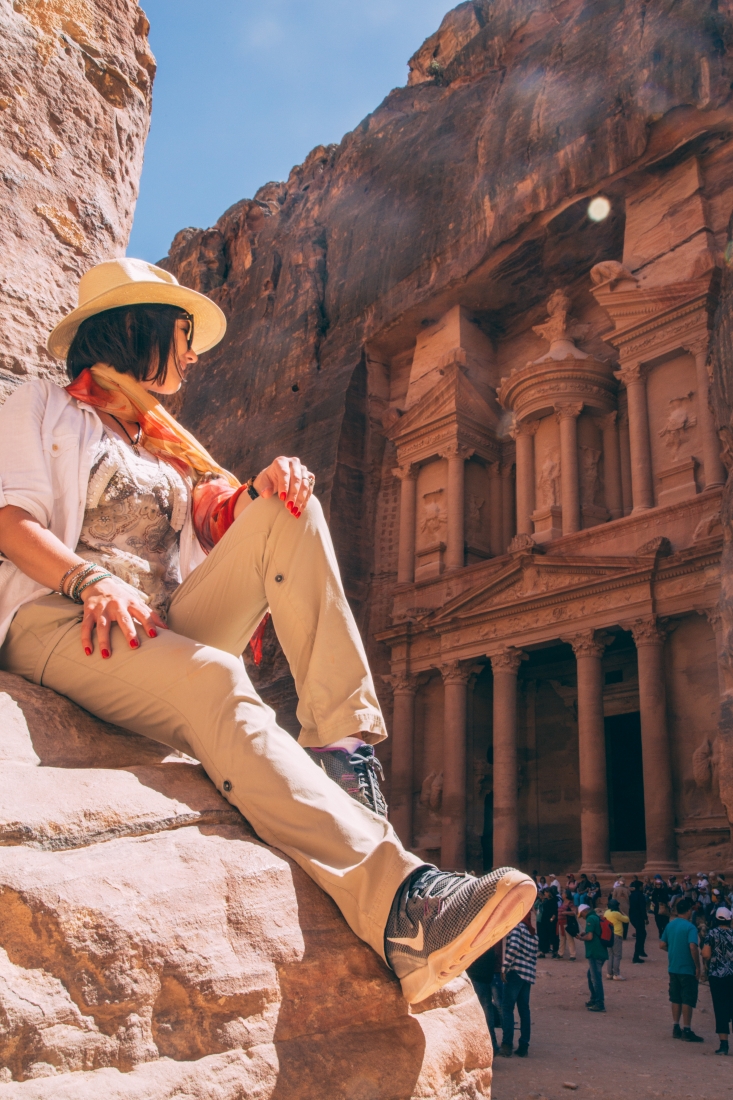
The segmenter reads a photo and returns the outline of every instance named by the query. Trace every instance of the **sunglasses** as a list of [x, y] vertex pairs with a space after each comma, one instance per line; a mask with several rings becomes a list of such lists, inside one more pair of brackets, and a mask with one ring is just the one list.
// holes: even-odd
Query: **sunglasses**
[[188, 312], [184, 312], [183, 317], [186, 320], [188, 327], [186, 336], [188, 349], [191, 350], [194, 337], [194, 316]]

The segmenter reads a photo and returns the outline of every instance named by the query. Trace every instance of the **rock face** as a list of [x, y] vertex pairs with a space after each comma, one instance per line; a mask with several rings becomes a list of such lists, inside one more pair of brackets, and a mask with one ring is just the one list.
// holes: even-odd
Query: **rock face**
[[397, 981], [375, 955], [348, 930], [335, 906], [293, 863], [258, 841], [245, 821], [218, 793], [195, 761], [170, 755], [165, 747], [105, 725], [55, 693], [0, 672], [0, 1083], [0, 1095], [11, 1100], [77, 1100], [105, 1096], [128, 1100], [284, 1098], [327, 1096], [333, 1100], [488, 1096], [490, 1047], [483, 1017], [467, 979], [458, 980], [413, 1016], [403, 1001]]
[[58, 373], [58, 365], [45, 351], [45, 335], [75, 302], [77, 279], [94, 263], [124, 253], [131, 225], [149, 120], [155, 63], [147, 43], [148, 21], [134, 0], [0, 0], [0, 34], [4, 46], [0, 76], [0, 189], [4, 214], [0, 223], [0, 308], [2, 312], [2, 339], [0, 343], [0, 400], [27, 376], [42, 372]]

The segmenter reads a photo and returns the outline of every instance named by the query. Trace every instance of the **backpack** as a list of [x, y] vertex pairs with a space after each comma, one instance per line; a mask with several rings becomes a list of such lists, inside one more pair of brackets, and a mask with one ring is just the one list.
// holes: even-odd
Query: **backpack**
[[600, 940], [602, 945], [608, 948], [612, 946], [614, 939], [614, 934], [613, 927], [609, 921], [603, 916], [600, 920]]
[[566, 930], [568, 935], [574, 938], [579, 934], [580, 930], [577, 919], [574, 914], [570, 914], [567, 918], [566, 925]]

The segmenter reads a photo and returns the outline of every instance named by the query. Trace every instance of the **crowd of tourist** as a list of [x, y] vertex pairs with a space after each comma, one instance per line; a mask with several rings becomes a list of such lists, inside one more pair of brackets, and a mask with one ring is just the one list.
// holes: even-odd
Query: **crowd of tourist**
[[[555, 875], [534, 876], [538, 891], [535, 907], [503, 940], [479, 958], [468, 970], [486, 1017], [495, 1053], [505, 1056], [528, 1056], [531, 1030], [530, 993], [536, 978], [536, 958], [577, 961], [576, 940], [583, 944], [589, 992], [588, 1012], [605, 1013], [604, 980], [625, 981], [621, 972], [624, 944], [633, 928], [634, 948], [632, 964], [642, 965], [648, 957], [646, 950], [647, 927], [652, 917], [659, 933], [659, 946], [667, 955], [674, 1038], [693, 1043], [705, 1041], [692, 1029], [692, 1013], [697, 1004], [699, 982], [709, 982], [719, 1046], [715, 1053], [728, 1056], [730, 1027], [733, 1016], [733, 888], [722, 873], [701, 873], [696, 876], [637, 876], [628, 883], [620, 876], [604, 891], [595, 875], [568, 875], [563, 888]], [[514, 1049], [515, 1007], [519, 1017], [519, 1041]], [[497, 1028], [502, 1027], [501, 1043], [497, 1038]]]

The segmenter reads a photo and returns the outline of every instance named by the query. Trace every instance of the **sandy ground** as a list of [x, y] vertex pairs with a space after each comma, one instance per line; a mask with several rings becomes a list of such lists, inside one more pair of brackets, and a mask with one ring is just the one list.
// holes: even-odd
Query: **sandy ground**
[[652, 921], [648, 927], [647, 950], [649, 958], [644, 965], [632, 965], [633, 931], [626, 942], [621, 970], [626, 982], [604, 981], [606, 1014], [590, 1014], [583, 1004], [588, 998], [585, 961], [579, 957], [577, 962], [538, 959], [538, 977], [531, 996], [532, 1032], [529, 1056], [525, 1059], [495, 1057], [492, 1100], [555, 1100], [603, 1096], [611, 1100], [644, 1100], [651, 1097], [703, 1100], [733, 1096], [733, 1054], [727, 1058], [712, 1054], [717, 1046], [709, 987], [702, 983], [692, 1029], [705, 1038], [704, 1044], [689, 1044], [671, 1039], [672, 1021], [667, 995], [667, 955], [659, 949], [656, 928]]

